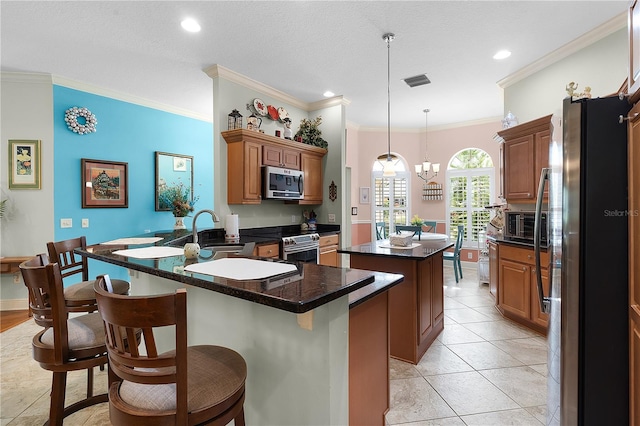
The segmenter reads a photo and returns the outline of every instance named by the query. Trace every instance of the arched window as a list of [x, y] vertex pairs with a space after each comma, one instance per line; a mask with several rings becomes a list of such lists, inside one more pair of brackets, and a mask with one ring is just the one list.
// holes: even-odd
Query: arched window
[[404, 160], [395, 155], [391, 155], [396, 175], [393, 177], [383, 177], [383, 165], [387, 160], [387, 152], [377, 158], [372, 167], [372, 181], [373, 193], [371, 197], [372, 201], [372, 217], [375, 221], [372, 225], [372, 241], [379, 239], [384, 239], [389, 237], [389, 233], [394, 231], [396, 224], [406, 225], [408, 218], [408, 212], [410, 212], [409, 197], [409, 176]]
[[495, 174], [492, 160], [488, 153], [481, 149], [475, 148], [469, 148], [459, 152], [453, 156], [448, 165], [447, 172], [448, 191], [447, 196], [447, 214], [448, 234], [453, 241], [457, 238], [457, 226], [462, 224], [465, 228], [464, 244], [469, 247], [474, 247], [478, 240], [478, 232], [485, 228], [490, 219], [490, 211], [484, 207], [491, 204], [491, 200], [494, 199], [494, 178]]

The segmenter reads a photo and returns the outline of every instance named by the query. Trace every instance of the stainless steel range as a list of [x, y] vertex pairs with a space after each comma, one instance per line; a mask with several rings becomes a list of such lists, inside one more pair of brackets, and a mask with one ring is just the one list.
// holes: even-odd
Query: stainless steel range
[[292, 261], [297, 261], [311, 263], [319, 263], [319, 233], [310, 233], [299, 235], [289, 236], [282, 238], [282, 259]]

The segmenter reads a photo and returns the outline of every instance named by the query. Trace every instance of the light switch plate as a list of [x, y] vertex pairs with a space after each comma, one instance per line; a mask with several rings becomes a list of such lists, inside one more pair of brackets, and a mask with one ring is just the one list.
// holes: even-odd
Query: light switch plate
[[81, 227], [84, 228], [88, 228], [89, 226], [89, 219], [87, 218], [83, 218], [81, 222]]
[[63, 228], [72, 228], [72, 219], [70, 218], [62, 218], [64, 219], [60, 219], [60, 227]]

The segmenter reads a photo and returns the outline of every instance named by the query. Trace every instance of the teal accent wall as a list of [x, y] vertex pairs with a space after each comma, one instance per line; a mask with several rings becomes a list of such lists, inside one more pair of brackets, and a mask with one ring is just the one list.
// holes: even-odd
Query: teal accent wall
[[[213, 127], [212, 123], [77, 90], [53, 85], [54, 159], [54, 239], [61, 240], [85, 235], [89, 244], [142, 234], [149, 231], [168, 230], [172, 228], [173, 220], [172, 212], [155, 212], [155, 152], [159, 151], [193, 156], [195, 194], [200, 197], [195, 206], [196, 210], [214, 208], [213, 172], [214, 166]], [[82, 208], [81, 192], [82, 188], [81, 158], [124, 162], [128, 163], [128, 208]], [[87, 107], [98, 119], [97, 132], [79, 136], [68, 129], [64, 120], [66, 110], [74, 106]], [[106, 272], [116, 278], [126, 278], [126, 270], [99, 262], [91, 262], [90, 267], [91, 277]], [[72, 218], [73, 228], [60, 228], [60, 218]], [[89, 219], [89, 228], [81, 228], [82, 218]], [[199, 227], [208, 228], [214, 225], [203, 220]], [[184, 223], [191, 229], [191, 218], [187, 218]]]

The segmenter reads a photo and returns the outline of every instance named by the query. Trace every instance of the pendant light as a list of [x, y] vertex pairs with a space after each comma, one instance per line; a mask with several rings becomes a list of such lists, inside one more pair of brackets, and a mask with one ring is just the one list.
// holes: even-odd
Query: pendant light
[[[428, 122], [428, 113], [431, 111], [428, 109], [424, 109], [423, 111], [425, 114], [425, 161], [421, 164], [415, 165], [415, 170], [418, 176], [425, 181], [433, 178], [438, 175], [440, 167], [440, 163], [430, 163], [428, 156], [428, 136], [427, 132]], [[433, 175], [429, 177], [429, 172], [431, 171], [431, 167], [433, 170]]]
[[392, 177], [396, 175], [392, 158], [390, 151], [390, 43], [395, 39], [395, 34], [391, 33], [387, 33], [382, 36], [384, 42], [386, 42], [387, 46], [387, 72], [387, 96], [388, 100], [387, 105], [387, 112], [388, 130], [387, 128], [388, 150], [387, 159], [384, 164], [383, 171], [383, 177]]

